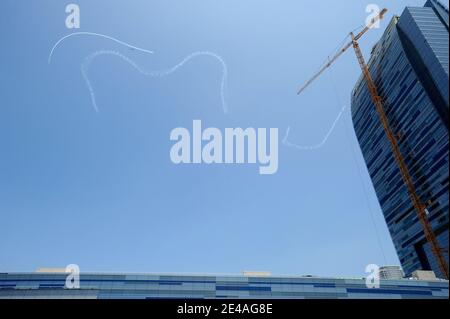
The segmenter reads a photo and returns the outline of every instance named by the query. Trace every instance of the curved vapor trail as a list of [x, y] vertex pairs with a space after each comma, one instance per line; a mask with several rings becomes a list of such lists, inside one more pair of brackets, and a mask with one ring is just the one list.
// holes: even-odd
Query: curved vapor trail
[[288, 138], [290, 130], [290, 126], [287, 128], [285, 136], [282, 141], [283, 144], [289, 147], [295, 148], [301, 150], [315, 150], [319, 149], [324, 146], [330, 136], [335, 128], [339, 120], [347, 107], [348, 106], [344, 106], [341, 110], [336, 118], [333, 123], [331, 127], [321, 142], [318, 144], [310, 146], [303, 146], [294, 144], [288, 141]]
[[132, 49], [146, 53], [151, 54], [155, 53], [154, 52], [150, 50], [145, 49], [134, 46], [110, 36], [98, 33], [92, 32], [75, 32], [70, 34], [69, 34], [61, 38], [55, 43], [50, 52], [48, 59], [48, 63], [51, 63], [51, 60], [54, 52], [61, 42], [65, 41], [64, 40], [73, 36], [82, 35], [87, 35], [101, 37], [108, 39]]
[[146, 76], [155, 77], [162, 77], [170, 75], [189, 61], [194, 58], [200, 56], [211, 56], [218, 60], [221, 64], [223, 69], [221, 87], [221, 95], [222, 107], [225, 114], [228, 113], [228, 110], [225, 97], [226, 84], [228, 72], [226, 63], [220, 56], [215, 53], [207, 51], [199, 51], [192, 53], [185, 57], [182, 61], [170, 68], [162, 70], [149, 72], [144, 70], [140, 67], [132, 60], [126, 56], [116, 51], [110, 50], [100, 50], [102, 51], [97, 51], [87, 56], [81, 66], [81, 71], [90, 93], [92, 104], [96, 112], [100, 112], [97, 105], [95, 93], [91, 81], [89, 80], [88, 73], [89, 67], [93, 60], [102, 55], [113, 55], [117, 56], [129, 64], [140, 73]]

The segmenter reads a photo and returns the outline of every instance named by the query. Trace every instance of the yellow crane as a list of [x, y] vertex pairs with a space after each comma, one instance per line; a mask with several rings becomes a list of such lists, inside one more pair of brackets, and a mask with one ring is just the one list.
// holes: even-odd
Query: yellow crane
[[300, 94], [340, 57], [344, 53], [351, 47], [354, 48], [357, 58], [365, 79], [372, 100], [392, 149], [393, 154], [400, 171], [403, 180], [408, 191], [409, 196], [418, 218], [422, 226], [426, 239], [429, 243], [434, 257], [439, 268], [445, 279], [449, 279], [448, 266], [443, 254], [445, 250], [440, 248], [435, 234], [428, 218], [427, 207], [421, 200], [417, 193], [408, 168], [399, 147], [397, 138], [390, 126], [389, 122], [383, 107], [382, 98], [379, 96], [377, 88], [373, 80], [358, 43], [358, 40], [378, 22], [382, 19], [388, 10], [384, 8], [379, 14], [368, 23], [362, 31], [355, 35], [352, 31], [350, 34], [352, 40], [340, 49], [337, 54], [328, 61], [322, 69], [309, 80], [299, 89], [298, 94]]

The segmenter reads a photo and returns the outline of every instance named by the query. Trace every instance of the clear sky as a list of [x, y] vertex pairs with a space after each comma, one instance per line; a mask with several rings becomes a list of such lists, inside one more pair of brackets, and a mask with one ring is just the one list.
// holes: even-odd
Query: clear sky
[[[310, 77], [350, 31], [362, 25], [367, 17], [366, 6], [372, 2], [391, 10], [379, 29], [371, 30], [360, 42], [366, 58], [393, 14], [401, 14], [405, 5], [424, 5], [424, 0], [393, 1], [205, 0], [116, 1], [33, 1], [1, 0], [0, 102], [0, 271], [32, 271], [40, 267], [61, 267], [74, 263], [83, 271], [238, 273], [245, 270], [270, 271], [274, 274], [337, 276], [362, 276], [367, 264], [399, 264], [357, 142], [348, 107], [323, 148], [307, 151], [285, 146], [280, 141], [290, 126], [289, 142], [300, 145], [315, 145], [323, 140], [343, 106], [349, 106], [351, 90], [361, 72], [352, 50], [347, 53], [302, 96], [296, 96], [297, 87]], [[205, 127], [277, 127], [280, 133], [279, 170], [275, 175], [259, 175], [256, 165], [174, 165], [170, 160], [170, 131], [177, 126], [191, 129], [193, 119], [200, 119]], [[216, 53], [225, 61], [228, 72], [225, 95], [229, 113], [223, 114], [221, 98], [222, 65], [212, 56], [196, 56], [171, 74], [160, 78], [145, 77], [118, 56], [106, 55], [94, 59], [89, 70], [89, 79], [94, 90], [99, 111], [95, 113], [88, 88], [80, 70], [81, 65], [87, 56], [99, 50], [115, 50], [147, 71], [171, 68], [193, 52], [208, 51]], [[128, 48], [109, 39], [82, 35], [66, 39], [55, 50], [51, 64], [46, 61], [52, 47], [59, 38], [75, 31], [101, 33], [154, 52], [150, 54]], [[72, 31], [65, 27], [65, 6], [72, 2], [81, 8], [81, 29]]]

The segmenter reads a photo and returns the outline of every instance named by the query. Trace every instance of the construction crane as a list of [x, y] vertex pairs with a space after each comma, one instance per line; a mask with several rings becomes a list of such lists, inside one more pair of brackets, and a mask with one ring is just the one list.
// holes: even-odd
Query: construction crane
[[323, 68], [309, 80], [298, 90], [299, 95], [327, 69], [344, 53], [352, 46], [355, 52], [364, 77], [372, 100], [392, 149], [393, 154], [405, 185], [408, 191], [409, 197], [416, 212], [418, 218], [422, 226], [424, 234], [430, 246], [432, 253], [441, 272], [447, 280], [449, 279], [448, 266], [443, 254], [445, 250], [440, 248], [435, 234], [428, 218], [427, 207], [421, 200], [416, 191], [414, 184], [403, 156], [400, 150], [398, 141], [396, 136], [391, 128], [383, 106], [382, 98], [379, 96], [377, 88], [373, 80], [358, 43], [358, 40], [378, 22], [383, 18], [388, 9], [384, 9], [366, 25], [362, 31], [355, 35], [352, 31], [350, 34], [352, 40], [340, 49], [337, 54], [328, 61]]

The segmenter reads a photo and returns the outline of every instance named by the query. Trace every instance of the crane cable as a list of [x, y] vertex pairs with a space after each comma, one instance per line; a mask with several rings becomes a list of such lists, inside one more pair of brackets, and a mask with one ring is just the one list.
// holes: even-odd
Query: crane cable
[[[362, 176], [362, 172], [361, 167], [357, 159], [356, 153], [350, 142], [350, 134], [345, 116], [343, 116], [344, 123], [346, 136], [347, 140], [347, 144], [351, 150], [352, 156], [356, 166], [359, 178], [363, 191], [365, 197], [369, 215], [376, 235], [378, 245], [380, 250], [382, 254], [385, 265], [387, 265], [387, 261], [379, 233], [377, 225], [376, 225], [374, 213], [370, 204], [368, 193], [366, 187], [366, 185]], [[334, 71], [330, 70], [330, 74], [331, 82], [336, 99], [340, 106], [342, 105], [341, 98], [339, 94], [334, 80], [333, 72]]]
[[[330, 58], [331, 56], [335, 56], [343, 48], [345, 44], [347, 44], [351, 37], [350, 32], [331, 52], [321, 65], [318, 71], [322, 69], [328, 62], [329, 64]], [[359, 31], [364, 28], [365, 25], [361, 25], [351, 31], [353, 33], [357, 31]]]

